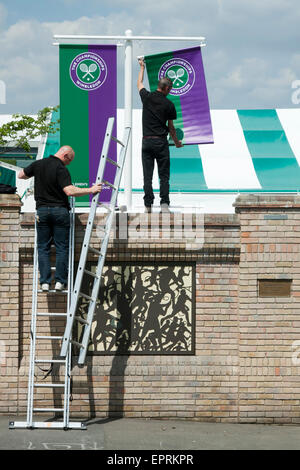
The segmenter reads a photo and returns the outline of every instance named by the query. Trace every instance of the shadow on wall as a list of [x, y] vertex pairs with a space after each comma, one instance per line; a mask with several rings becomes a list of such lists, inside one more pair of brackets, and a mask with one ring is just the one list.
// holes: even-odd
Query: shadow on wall
[[[127, 346], [131, 344], [132, 331], [131, 318], [131, 309], [129, 308], [132, 298], [130, 300], [124, 290], [123, 292], [126, 297], [126, 303], [122, 297], [117, 300], [117, 310], [124, 312], [124, 306], [128, 305], [127, 313], [117, 325], [117, 328], [115, 334], [115, 338], [122, 338], [125, 330], [126, 332], [126, 341], [116, 341], [115, 344], [114, 356], [112, 360], [109, 376], [108, 418], [109, 419], [118, 419], [124, 417], [125, 373], [130, 353]], [[92, 355], [87, 357], [87, 380], [89, 391], [90, 417], [92, 419], [96, 417], [96, 405], [94, 395], [93, 383], [92, 378], [95, 374], [93, 366], [94, 358], [95, 356]], [[126, 349], [127, 354], [123, 354]]]

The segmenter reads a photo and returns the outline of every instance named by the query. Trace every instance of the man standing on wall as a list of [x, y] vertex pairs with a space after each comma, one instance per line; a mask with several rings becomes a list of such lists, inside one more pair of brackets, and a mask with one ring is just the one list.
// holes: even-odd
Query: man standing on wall
[[183, 146], [181, 141], [178, 140], [173, 122], [177, 117], [175, 106], [167, 97], [172, 88], [172, 82], [169, 78], [165, 77], [159, 80], [157, 90], [153, 92], [146, 91], [143, 83], [145, 64], [143, 60], [139, 58], [140, 69], [137, 83], [138, 89], [143, 105], [143, 114], [142, 121], [143, 131], [142, 158], [144, 181], [144, 198], [145, 212], [151, 212], [154, 196], [152, 185], [153, 172], [155, 159], [157, 163], [160, 186], [161, 212], [169, 212], [169, 205], [170, 203], [169, 196], [170, 160], [169, 147], [167, 137], [169, 132], [176, 147], [179, 148]]
[[73, 161], [75, 154], [73, 150], [70, 146], [64, 146], [59, 149], [57, 153], [47, 158], [38, 160], [21, 170], [18, 174], [18, 178], [23, 179], [27, 179], [34, 176], [34, 192], [36, 204], [36, 217], [38, 257], [40, 277], [40, 282], [43, 291], [49, 291], [51, 280], [50, 251], [52, 239], [56, 248], [55, 290], [60, 291], [67, 285], [70, 217], [69, 212], [70, 208], [68, 198], [70, 196], [82, 196], [101, 192], [101, 184], [95, 184], [89, 188], [78, 188], [72, 185], [70, 173], [66, 167]]

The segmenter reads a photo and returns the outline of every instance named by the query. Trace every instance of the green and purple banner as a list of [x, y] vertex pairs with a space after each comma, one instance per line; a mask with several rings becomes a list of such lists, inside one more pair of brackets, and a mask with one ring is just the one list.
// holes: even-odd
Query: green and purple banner
[[146, 56], [145, 57], [146, 66], [151, 92], [157, 89], [158, 80], [164, 77], [170, 78], [173, 83], [173, 87], [168, 97], [174, 104], [177, 112], [177, 119], [174, 124], [178, 138], [185, 144], [201, 144], [213, 143], [213, 136], [208, 98], [204, 71], [201, 50], [200, 46], [192, 48]]
[[[95, 182], [108, 118], [115, 117], [113, 135], [116, 136], [117, 125], [116, 121], [117, 113], [117, 61], [116, 46], [112, 45], [60, 45], [60, 145], [69, 145], [75, 150], [75, 159], [69, 167], [73, 184], [81, 188], [89, 187]], [[115, 167], [108, 164], [103, 178], [109, 182], [113, 182], [115, 173]], [[111, 189], [105, 187], [100, 196], [100, 200], [105, 203], [111, 199]], [[117, 152], [116, 143], [112, 141], [110, 147], [109, 156], [112, 160], [117, 161]], [[89, 201], [89, 196], [76, 199], [76, 205], [87, 206]]]

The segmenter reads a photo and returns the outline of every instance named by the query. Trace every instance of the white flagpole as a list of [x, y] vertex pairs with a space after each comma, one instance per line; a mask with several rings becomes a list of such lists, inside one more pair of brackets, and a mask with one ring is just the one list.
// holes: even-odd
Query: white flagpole
[[[124, 82], [125, 86], [124, 93], [124, 127], [130, 127], [132, 130], [132, 72], [133, 50], [133, 44], [131, 39], [129, 39], [132, 34], [132, 30], [126, 30], [125, 34], [128, 38], [125, 43], [125, 75]], [[124, 187], [125, 203], [127, 207], [127, 211], [131, 210], [132, 206], [132, 132], [131, 132], [128, 144], [126, 158], [124, 164]]]

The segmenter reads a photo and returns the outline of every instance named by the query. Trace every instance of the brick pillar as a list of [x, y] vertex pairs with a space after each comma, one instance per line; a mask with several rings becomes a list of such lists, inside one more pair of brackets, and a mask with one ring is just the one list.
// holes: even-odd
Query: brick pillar
[[7, 414], [16, 413], [17, 409], [18, 377], [19, 323], [19, 241], [20, 211], [21, 203], [18, 195], [0, 194], [0, 374], [0, 414]]
[[244, 195], [237, 198], [235, 204], [236, 210], [240, 215], [241, 234], [240, 243], [241, 248], [239, 274], [239, 348], [240, 368], [239, 391], [239, 422], [287, 423], [300, 423], [299, 407], [300, 393], [300, 362], [298, 358], [300, 346], [300, 197], [291, 195]]

